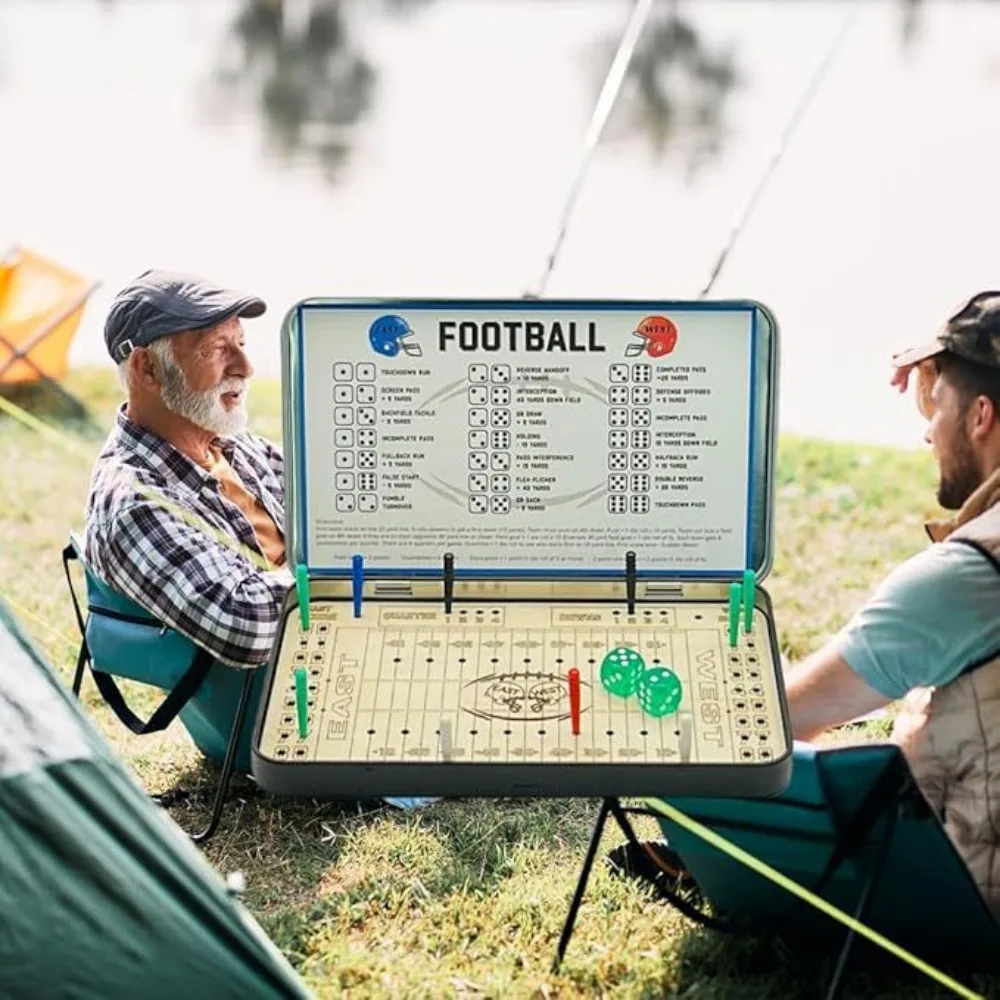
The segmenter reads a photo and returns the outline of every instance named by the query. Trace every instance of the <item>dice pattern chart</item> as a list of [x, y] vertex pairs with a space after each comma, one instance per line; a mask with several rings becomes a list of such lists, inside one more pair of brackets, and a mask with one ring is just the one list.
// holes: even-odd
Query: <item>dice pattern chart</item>
[[512, 465], [510, 452], [512, 412], [511, 368], [506, 364], [470, 364], [468, 371], [467, 413], [469, 455], [468, 462], [468, 510], [474, 514], [508, 514], [511, 509], [511, 478], [509, 473]]
[[[514, 394], [511, 365], [502, 363], [470, 363], [467, 370], [466, 403], [467, 423], [467, 508], [470, 513], [504, 515], [513, 510], [512, 437]], [[334, 508], [339, 513], [375, 514], [379, 509], [380, 468], [376, 373], [375, 363], [342, 361], [333, 363], [332, 409], [334, 442]], [[606, 397], [608, 434], [607, 441], [606, 509], [610, 514], [642, 515], [651, 513], [653, 377], [650, 363], [611, 363]]]
[[335, 510], [339, 513], [374, 513], [378, 510], [377, 409], [376, 367], [374, 363], [337, 362], [333, 367], [333, 419], [334, 424]]
[[608, 449], [607, 508], [610, 514], [648, 514], [650, 510], [650, 479], [652, 434], [650, 428], [652, 421], [651, 405], [652, 401], [652, 365], [645, 363], [612, 364], [609, 371], [608, 404]]

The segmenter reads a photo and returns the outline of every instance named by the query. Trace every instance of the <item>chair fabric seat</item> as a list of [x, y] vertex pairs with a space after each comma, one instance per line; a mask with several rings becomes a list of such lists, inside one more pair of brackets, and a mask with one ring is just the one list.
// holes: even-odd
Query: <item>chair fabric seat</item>
[[[191, 665], [197, 649], [190, 639], [164, 626], [141, 607], [110, 588], [84, 563], [88, 609], [85, 634], [94, 669], [120, 679], [141, 683], [168, 692], [174, 689]], [[214, 661], [203, 682], [179, 714], [179, 719], [200, 752], [220, 765], [225, 757], [244, 682], [244, 671]], [[248, 775], [251, 767], [250, 746], [253, 726], [264, 680], [264, 670], [258, 670], [251, 701], [238, 741], [235, 770]], [[75, 545], [80, 556], [79, 542]]]
[[[882, 868], [863, 922], [893, 942], [921, 956], [963, 957], [983, 968], [995, 966], [1000, 955], [1000, 929], [959, 854], [917, 788], [901, 750], [891, 743], [824, 748], [795, 744], [791, 782], [784, 793], [772, 799], [715, 799], [683, 797], [664, 801], [845, 912], [853, 915], [870, 878], [881, 862]], [[659, 827], [706, 897], [722, 913], [743, 917], [784, 933], [817, 938], [843, 936], [844, 926], [670, 819], [662, 818]], [[878, 801], [878, 815], [825, 884], [819, 886], [820, 877], [867, 795]], [[892, 784], [897, 785], [890, 795], [883, 791]], [[880, 850], [888, 836], [886, 852]]]

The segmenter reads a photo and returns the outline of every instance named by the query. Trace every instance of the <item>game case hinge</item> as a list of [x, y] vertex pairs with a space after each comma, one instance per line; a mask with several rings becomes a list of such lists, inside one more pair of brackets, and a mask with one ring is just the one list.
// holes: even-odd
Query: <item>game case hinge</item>
[[669, 600], [678, 600], [683, 599], [684, 593], [684, 586], [680, 583], [673, 583], [650, 581], [645, 584], [645, 596], [648, 598], [653, 598]]

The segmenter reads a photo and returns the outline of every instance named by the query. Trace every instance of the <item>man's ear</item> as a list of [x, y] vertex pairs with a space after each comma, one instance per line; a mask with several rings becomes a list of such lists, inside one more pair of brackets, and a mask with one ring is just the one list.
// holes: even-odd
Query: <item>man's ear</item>
[[130, 373], [133, 383], [149, 390], [156, 390], [159, 386], [158, 372], [152, 352], [143, 347], [137, 347], [132, 352], [129, 358]]
[[988, 396], [980, 395], [975, 398], [970, 406], [966, 417], [968, 436], [975, 441], [984, 441], [995, 432], [1000, 423], [1000, 412], [994, 402]]

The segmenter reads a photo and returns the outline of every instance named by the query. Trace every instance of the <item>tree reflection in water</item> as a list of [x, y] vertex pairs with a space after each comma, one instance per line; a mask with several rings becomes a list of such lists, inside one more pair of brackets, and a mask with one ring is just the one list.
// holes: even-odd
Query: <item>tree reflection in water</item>
[[[363, 121], [376, 100], [376, 71], [366, 56], [358, 25], [349, 14], [362, 7], [399, 17], [416, 14], [438, 0], [290, 0], [237, 0], [235, 16], [226, 30], [222, 54], [210, 77], [211, 106], [222, 112], [250, 103], [260, 116], [271, 152], [289, 159], [305, 153], [316, 160], [333, 179], [349, 153], [353, 128]], [[709, 46], [696, 22], [699, 3], [660, 0], [637, 48], [606, 138], [641, 137], [658, 158], [671, 153], [684, 161], [689, 176], [721, 155], [727, 136], [727, 103], [741, 79], [734, 52]], [[901, 49], [907, 54], [916, 47], [924, 26], [925, 0], [897, 0]], [[595, 99], [619, 40], [616, 34], [594, 41], [588, 84]], [[96, 0], [109, 13], [120, 6], [117, 0]], [[623, 23], [633, 0], [620, 0]]]
[[[726, 138], [725, 111], [727, 100], [740, 80], [734, 55], [730, 50], [713, 49], [705, 42], [694, 22], [683, 14], [677, 1], [668, 5], [660, 4], [653, 12], [635, 52], [620, 98], [608, 126], [607, 138], [641, 136], [647, 140], [654, 155], [660, 159], [669, 151], [683, 158], [689, 179], [702, 167], [720, 155]], [[606, 55], [595, 63], [599, 66], [608, 66], [615, 43], [610, 40], [600, 46]]]
[[[366, 55], [346, 0], [244, 0], [229, 30], [221, 63], [213, 76], [214, 97], [227, 103], [251, 100], [260, 113], [271, 150], [286, 158], [304, 153], [316, 158], [330, 179], [335, 178], [350, 148], [351, 129], [363, 121], [375, 100], [376, 74]], [[687, 142], [689, 171], [719, 155], [725, 136], [724, 105], [737, 80], [732, 53], [709, 52], [694, 23], [679, 13], [677, 3], [669, 3], [652, 15], [635, 56], [608, 134], [645, 136], [657, 154]], [[592, 64], [600, 87], [619, 39], [617, 35], [597, 41]], [[412, 15], [436, 0], [379, 0], [378, 7], [390, 15]]]
[[[331, 178], [335, 177], [349, 150], [351, 128], [361, 121], [372, 105], [376, 75], [354, 36], [343, 4], [337, 0], [316, 0], [307, 4], [291, 4], [277, 0], [245, 0], [230, 28], [222, 63], [213, 76], [214, 97], [232, 101], [252, 99], [262, 118], [271, 152], [287, 159], [307, 151]], [[408, 1], [396, 0], [397, 6]]]
[[[225, 104], [250, 102], [258, 109], [271, 150], [287, 159], [304, 153], [316, 159], [330, 177], [335, 179], [350, 149], [352, 129], [365, 120], [376, 99], [376, 71], [366, 56], [360, 27], [351, 15], [363, 7], [391, 16], [415, 15], [438, 0], [349, 0], [241, 0], [235, 17], [227, 31], [223, 55], [212, 77], [213, 96]], [[606, 134], [607, 140], [641, 138], [659, 160], [669, 155], [682, 163], [689, 179], [722, 154], [728, 136], [727, 113], [730, 97], [743, 80], [733, 50], [707, 42], [697, 23], [699, 3], [659, 0], [643, 33]], [[619, 29], [596, 41], [588, 54], [589, 85], [595, 100], [619, 42]], [[901, 48], [910, 51], [921, 31], [925, 0], [898, 0]], [[620, 0], [623, 23], [634, 0]]]

